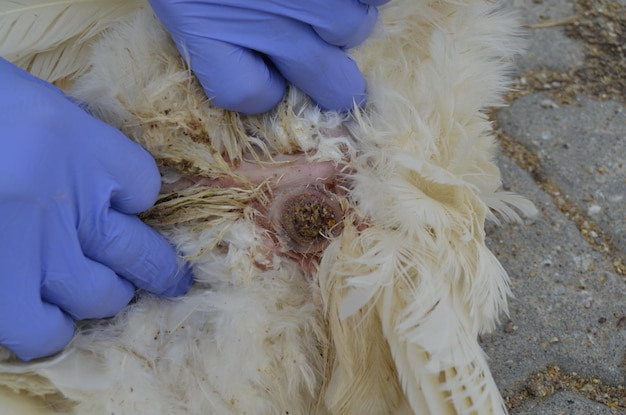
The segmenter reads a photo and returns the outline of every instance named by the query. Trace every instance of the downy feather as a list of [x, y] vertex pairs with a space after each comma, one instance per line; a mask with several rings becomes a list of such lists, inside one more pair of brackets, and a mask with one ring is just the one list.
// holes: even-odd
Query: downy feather
[[60, 81], [65, 78], [75, 76], [86, 71], [89, 52], [89, 42], [119, 19], [127, 15], [133, 10], [146, 6], [144, 0], [13, 0], [0, 2], [0, 55], [10, 61], [27, 70], [36, 76], [52, 82]]

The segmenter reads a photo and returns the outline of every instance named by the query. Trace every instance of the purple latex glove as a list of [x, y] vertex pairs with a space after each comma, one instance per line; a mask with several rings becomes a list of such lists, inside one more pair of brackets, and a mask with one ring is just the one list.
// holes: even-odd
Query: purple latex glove
[[0, 221], [0, 342], [24, 360], [50, 355], [62, 349], [73, 336], [74, 320], [113, 316], [129, 303], [138, 287], [160, 295], [173, 296], [186, 292], [192, 280], [189, 270], [178, 262], [174, 249], [157, 233], [134, 216], [153, 205], [160, 188], [160, 177], [155, 162], [149, 154], [117, 130], [90, 116], [55, 87], [36, 78], [0, 58]]
[[366, 100], [365, 81], [356, 64], [345, 54], [344, 49], [358, 45], [370, 35], [378, 14], [375, 6], [388, 2], [386, 0], [150, 0], [153, 9], [170, 33], [182, 54], [189, 59], [191, 67], [203, 86], [207, 95], [216, 106], [246, 113], [259, 113], [270, 109], [279, 102], [285, 92], [285, 79], [306, 93], [323, 109], [336, 110], [350, 110], [355, 102], [361, 106]]

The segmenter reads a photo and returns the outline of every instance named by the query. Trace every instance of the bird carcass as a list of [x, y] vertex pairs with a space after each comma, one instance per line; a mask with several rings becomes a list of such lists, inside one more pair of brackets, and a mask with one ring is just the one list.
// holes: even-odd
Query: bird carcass
[[[92, 114], [121, 130], [152, 153], [160, 167], [164, 184], [157, 204], [142, 218], [168, 238], [191, 264], [197, 281], [188, 295], [169, 300], [142, 293], [119, 315], [109, 320], [80, 322], [73, 342], [57, 356], [30, 363], [17, 362], [7, 355], [0, 365], [1, 407], [48, 414], [360, 414], [504, 414], [506, 410], [476, 336], [493, 329], [506, 307], [509, 290], [506, 273], [485, 244], [484, 222], [497, 210], [506, 219], [533, 212], [532, 204], [515, 195], [498, 191], [501, 177], [493, 161], [495, 143], [485, 109], [501, 104], [511, 57], [519, 51], [515, 20], [490, 0], [393, 0], [382, 8], [375, 32], [362, 46], [349, 51], [368, 81], [368, 105], [349, 114], [322, 111], [293, 87], [277, 108], [263, 115], [246, 116], [213, 107], [147, 4], [141, 1], [92, 0], [84, 2], [36, 2], [36, 28], [55, 27], [55, 14], [76, 14], [76, 29], [56, 30], [34, 42], [0, 43], [0, 54], [64, 88]], [[11, 1], [0, 8], [18, 7]]]

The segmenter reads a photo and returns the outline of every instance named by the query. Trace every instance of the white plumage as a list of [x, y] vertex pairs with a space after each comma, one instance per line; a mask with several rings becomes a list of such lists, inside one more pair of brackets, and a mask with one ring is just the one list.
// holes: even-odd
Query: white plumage
[[[520, 50], [515, 19], [488, 0], [394, 0], [382, 8], [380, 21], [371, 39], [351, 52], [368, 81], [369, 106], [351, 116], [321, 112], [293, 88], [274, 111], [260, 116], [242, 116], [211, 107], [145, 1], [96, 0], [43, 2], [21, 0], [0, 5], [0, 55], [65, 88], [70, 95], [87, 104], [91, 113], [119, 128], [150, 151], [160, 163], [165, 183], [176, 183], [182, 176], [205, 177], [213, 186], [196, 186], [165, 197], [149, 220], [190, 259], [198, 282], [188, 295], [170, 301], [145, 294], [113, 320], [81, 323], [75, 338], [62, 354], [36, 363], [19, 363], [7, 356], [0, 364], [0, 412], [37, 414], [342, 414], [502, 414], [507, 413], [476, 336], [493, 329], [510, 293], [506, 273], [484, 243], [484, 222], [494, 209], [507, 219], [518, 218], [511, 206], [531, 215], [535, 207], [518, 196], [499, 192], [499, 172], [493, 161], [494, 142], [484, 109], [501, 103], [510, 58]], [[260, 225], [264, 205], [300, 180], [315, 188], [328, 185], [329, 179], [302, 179], [287, 154], [302, 154], [297, 165], [310, 174], [336, 176], [337, 198], [344, 211], [342, 230], [314, 260], [288, 254], [289, 246], [267, 246], [274, 230]], [[280, 180], [266, 173], [282, 168]], [[246, 173], [242, 166], [254, 166], [254, 174]]]

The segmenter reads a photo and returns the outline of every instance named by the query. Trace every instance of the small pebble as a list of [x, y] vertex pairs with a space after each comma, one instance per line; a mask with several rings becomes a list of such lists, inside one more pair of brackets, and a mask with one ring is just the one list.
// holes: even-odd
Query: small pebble
[[592, 216], [597, 214], [601, 212], [602, 209], [600, 205], [594, 204], [589, 207], [587, 213], [590, 216]]
[[554, 102], [555, 101], [548, 99], [542, 100], [540, 104], [542, 108], [551, 108], [555, 109], [560, 107]]

